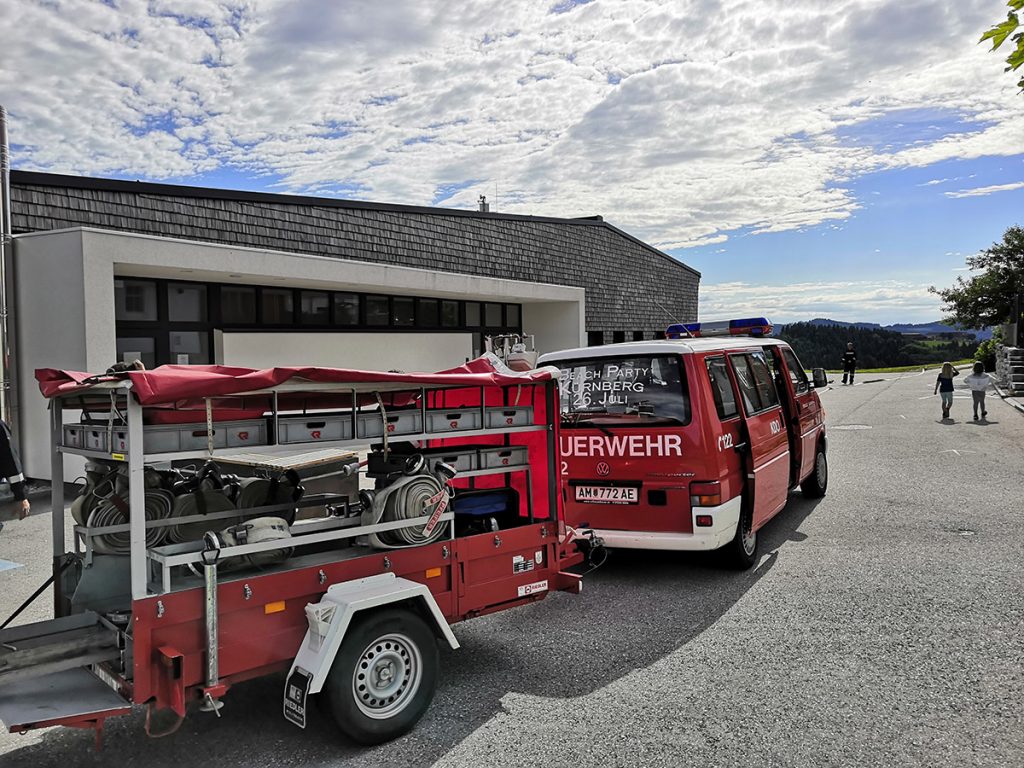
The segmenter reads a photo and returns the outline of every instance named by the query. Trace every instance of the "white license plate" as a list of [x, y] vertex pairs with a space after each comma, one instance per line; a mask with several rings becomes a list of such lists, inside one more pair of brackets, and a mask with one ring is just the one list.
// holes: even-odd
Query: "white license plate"
[[575, 487], [575, 498], [576, 502], [590, 503], [635, 504], [639, 502], [639, 489], [635, 487], [601, 486], [590, 486], [583, 485]]

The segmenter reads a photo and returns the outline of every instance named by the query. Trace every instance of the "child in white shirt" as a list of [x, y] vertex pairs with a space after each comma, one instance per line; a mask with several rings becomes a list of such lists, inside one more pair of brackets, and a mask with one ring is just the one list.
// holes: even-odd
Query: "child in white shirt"
[[984, 419], [987, 415], [987, 411], [985, 407], [985, 395], [988, 388], [993, 382], [992, 377], [985, 373], [983, 364], [980, 362], [976, 362], [973, 367], [973, 373], [965, 377], [964, 381], [970, 388], [972, 392], [973, 402], [974, 420], [979, 421], [979, 407], [981, 412], [981, 418]]

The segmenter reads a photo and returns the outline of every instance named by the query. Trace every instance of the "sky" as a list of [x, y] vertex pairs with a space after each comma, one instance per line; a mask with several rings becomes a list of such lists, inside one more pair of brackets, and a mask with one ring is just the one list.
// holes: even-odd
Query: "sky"
[[699, 315], [705, 320], [764, 313], [779, 323], [817, 317], [882, 323], [934, 321], [943, 313], [929, 285], [946, 286], [967, 273], [964, 259], [998, 241], [1008, 226], [1024, 223], [1024, 100], [999, 53], [977, 43], [983, 31], [1006, 17], [1002, 0], [504, 0], [231, 0], [0, 0], [5, 35], [0, 63], [0, 102], [9, 110], [13, 168], [28, 170], [469, 209], [485, 194], [494, 212], [564, 217], [597, 215], [702, 272]]

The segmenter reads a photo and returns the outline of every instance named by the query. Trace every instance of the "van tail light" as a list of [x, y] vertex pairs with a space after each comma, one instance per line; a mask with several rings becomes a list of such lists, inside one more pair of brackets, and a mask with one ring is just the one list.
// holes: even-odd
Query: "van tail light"
[[696, 515], [695, 520], [696, 526], [701, 527], [713, 527], [713, 515]]
[[722, 504], [720, 481], [713, 481], [711, 482], [690, 482], [690, 498], [691, 506], [696, 507], [703, 507], [718, 506]]

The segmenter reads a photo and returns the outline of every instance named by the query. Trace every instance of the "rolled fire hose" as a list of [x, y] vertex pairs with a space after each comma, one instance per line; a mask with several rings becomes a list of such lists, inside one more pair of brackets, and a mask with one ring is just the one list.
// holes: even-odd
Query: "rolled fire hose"
[[[228, 511], [236, 509], [235, 505], [220, 491], [210, 490], [203, 490], [193, 493], [185, 493], [175, 498], [173, 509], [173, 517], [182, 517]], [[202, 539], [206, 531], [219, 530], [240, 521], [236, 518], [220, 518], [213, 520], [179, 524], [171, 528], [169, 538], [172, 543], [179, 543]]]
[[[273, 516], [256, 518], [225, 529], [220, 536], [227, 546], [232, 546], [262, 543], [269, 541], [287, 540], [291, 538], [289, 525], [284, 518]], [[294, 548], [285, 548], [252, 553], [241, 556], [238, 560], [259, 568], [291, 558]], [[230, 558], [226, 561], [231, 565], [236, 558]]]
[[[128, 515], [109, 498], [99, 498], [88, 517], [88, 527], [93, 528], [125, 524], [129, 522]], [[169, 492], [162, 490], [146, 490], [145, 495], [145, 517], [147, 521], [162, 520], [170, 518], [175, 499]], [[98, 553], [123, 555], [130, 552], [130, 531], [121, 533], [110, 533], [95, 537], [93, 543], [94, 550]], [[146, 537], [146, 547], [157, 546], [165, 540], [168, 534], [168, 527], [147, 528]], [[127, 503], [123, 501], [122, 506]]]
[[[390, 485], [376, 492], [371, 508], [363, 513], [362, 524], [367, 525], [419, 518], [430, 514], [437, 506], [433, 504], [428, 505], [428, 501], [442, 492], [450, 495], [453, 491], [437, 479], [434, 475], [421, 473], [402, 477]], [[393, 548], [422, 545], [438, 540], [445, 533], [445, 526], [437, 524], [428, 533], [423, 523], [370, 535], [370, 544], [378, 548]]]

